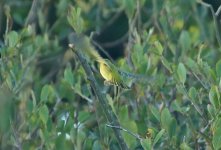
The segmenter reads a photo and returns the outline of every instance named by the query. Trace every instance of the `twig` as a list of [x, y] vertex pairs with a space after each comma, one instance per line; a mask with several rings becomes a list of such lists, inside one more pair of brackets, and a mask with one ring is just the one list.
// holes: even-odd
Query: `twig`
[[97, 34], [95, 32], [91, 32], [90, 37], [91, 42], [97, 47], [98, 47], [98, 49], [108, 57], [108, 59], [112, 61], [113, 63], [113, 60], [111, 56], [106, 52], [108, 51], [105, 51], [101, 45], [95, 41], [93, 39], [94, 34]]
[[203, 113], [200, 109], [198, 105], [195, 105], [197, 104], [193, 101], [195, 100], [192, 100], [192, 99], [189, 95], [184, 85], [182, 83], [182, 87], [184, 91], [184, 92], [187, 97], [191, 102], [194, 107], [199, 114], [200, 116], [206, 124], [208, 123], [207, 119], [204, 117]]
[[135, 26], [137, 21], [139, 17], [139, 13], [140, 9], [139, 11], [138, 8], [139, 3], [137, 0], [137, 9], [134, 15], [134, 17], [128, 19], [128, 24], [129, 28], [128, 33], [128, 42], [126, 46], [127, 56], [127, 61], [129, 65], [130, 66], [131, 66], [134, 71], [135, 69], [135, 67], [132, 61], [131, 54], [134, 42], [133, 33], [135, 29], [136, 31], [136, 26]]
[[96, 46], [97, 46], [100, 51], [102, 51], [102, 53], [104, 53], [108, 58], [110, 60], [113, 62], [113, 60], [111, 56], [106, 52], [108, 51], [106, 51], [102, 48], [100, 44], [99, 44], [93, 40], [92, 39], [92, 43]]
[[209, 87], [206, 86], [204, 82], [203, 84], [203, 81], [197, 76], [198, 75], [193, 72], [191, 72], [195, 77], [201, 84], [206, 90], [209, 90]]
[[[217, 41], [221, 49], [221, 41], [220, 34], [218, 26], [217, 17], [211, 5], [204, 2], [200, 0], [197, 1], [197, 2], [210, 9], [211, 12], [213, 17], [215, 28], [215, 30]], [[218, 10], [221, 9], [220, 6], [219, 8], [216, 13], [218, 14], [221, 10]]]
[[[114, 113], [111, 108], [109, 104], [108, 106], [108, 101], [104, 94], [102, 93], [100, 88], [97, 82], [96, 81], [92, 71], [87, 62], [83, 57], [80, 51], [75, 50], [74, 46], [73, 44], [69, 44], [69, 46], [76, 55], [77, 56], [79, 60], [82, 65], [83, 69], [84, 69], [91, 86], [93, 86], [92, 87], [103, 110], [107, 118], [111, 125], [115, 126], [119, 126], [120, 125], [115, 114]], [[120, 146], [122, 150], [128, 150], [128, 148], [119, 130], [113, 128], [113, 130]]]
[[[194, 135], [198, 134], [206, 140], [208, 144], [212, 147], [211, 139], [205, 134], [201, 131], [197, 129], [192, 128], [194, 127], [194, 126], [191, 118], [188, 118], [187, 121], [189, 122], [190, 126], [189, 126], [191, 131], [192, 131]], [[198, 138], [196, 142], [198, 143]]]
[[11, 122], [11, 127], [15, 141], [15, 146], [19, 149], [17, 150], [22, 150], [22, 146], [21, 141], [20, 141], [17, 133], [12, 123]]
[[[6, 20], [6, 24], [5, 37], [11, 29], [13, 24], [13, 22], [12, 18], [10, 14], [10, 7], [6, 5], [4, 8], [5, 14], [7, 19]], [[6, 40], [8, 38], [5, 38], [5, 43], [7, 43]]]
[[37, 13], [39, 10], [39, 6], [40, 8], [41, 4], [40, 0], [33, 0], [32, 5], [27, 17], [25, 22], [25, 26], [30, 25], [31, 25], [31, 24], [35, 26], [37, 22]]
[[86, 100], [90, 103], [94, 102], [93, 101], [93, 100], [84, 95], [79, 91], [73, 87], [72, 88], [76, 94], [77, 94], [81, 97]]
[[106, 48], [114, 47], [114, 46], [118, 45], [127, 39], [128, 36], [128, 32], [123, 35], [123, 36], [118, 39], [114, 41], [103, 43], [101, 43], [101, 47], [102, 46]]
[[138, 135], [126, 129], [121, 127], [122, 126], [115, 126], [107, 124], [105, 125], [112, 128], [114, 128], [124, 131], [133, 136], [140, 140], [142, 140], [142, 138]]
[[217, 17], [218, 17], [221, 11], [221, 5], [220, 5], [215, 14], [216, 16]]
[[113, 17], [109, 19], [107, 23], [103, 26], [101, 31], [98, 32], [101, 33], [103, 32], [115, 22], [121, 15], [123, 11], [123, 9], [121, 8], [118, 10], [117, 11], [113, 16]]

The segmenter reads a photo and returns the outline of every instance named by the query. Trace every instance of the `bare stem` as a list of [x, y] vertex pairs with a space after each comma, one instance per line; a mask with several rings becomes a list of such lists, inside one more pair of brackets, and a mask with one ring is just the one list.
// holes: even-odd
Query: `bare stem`
[[117, 129], [124, 131], [133, 136], [140, 140], [142, 140], [142, 138], [138, 135], [120, 126], [115, 126], [107, 124], [106, 125], [106, 126]]
[[215, 30], [217, 41], [221, 49], [221, 43], [220, 32], [218, 27], [219, 27], [217, 20], [217, 14], [219, 14], [221, 8], [219, 7], [216, 13], [214, 11], [211, 5], [204, 2], [200, 0], [197, 2], [199, 3], [208, 8], [209, 8], [212, 14], [214, 22], [215, 28]]
[[207, 119], [204, 117], [203, 113], [199, 107], [189, 95], [184, 85], [182, 85], [182, 87], [185, 93], [184, 93], [191, 102], [194, 107], [199, 114], [200, 116], [206, 124], [208, 123]]
[[27, 17], [25, 22], [25, 26], [32, 24], [35, 26], [37, 22], [37, 12], [38, 12], [41, 5], [41, 4], [40, 0], [33, 0], [32, 5], [30, 9]]

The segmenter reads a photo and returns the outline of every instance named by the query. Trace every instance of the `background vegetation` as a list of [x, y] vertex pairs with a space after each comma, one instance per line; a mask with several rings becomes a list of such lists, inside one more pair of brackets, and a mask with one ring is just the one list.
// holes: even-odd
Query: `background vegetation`
[[[95, 76], [98, 83], [106, 97], [111, 108], [119, 120], [120, 124], [117, 129], [120, 130], [127, 145], [131, 149], [216, 149], [221, 149], [221, 120], [220, 116], [221, 110], [221, 70], [220, 9], [218, 9], [220, 4], [217, 0], [215, 10], [208, 4], [201, 1], [191, 0], [71, 0], [14, 0], [0, 0], [0, 46], [0, 133], [1, 149], [91, 149], [95, 150], [104, 149], [120, 149], [117, 139], [113, 133], [113, 128], [107, 120], [102, 107], [97, 100], [96, 96], [87, 79], [87, 75], [78, 59], [68, 47], [68, 36], [73, 30], [67, 19], [68, 12], [76, 15], [73, 20], [75, 32], [81, 32], [89, 36], [93, 34], [92, 41], [101, 55], [113, 60], [119, 69], [144, 76], [149, 80], [128, 81], [132, 86], [131, 90], [120, 89], [117, 94], [115, 86], [105, 86], [97, 68], [97, 64], [86, 58], [94, 72]], [[71, 5], [75, 11], [70, 11]]]

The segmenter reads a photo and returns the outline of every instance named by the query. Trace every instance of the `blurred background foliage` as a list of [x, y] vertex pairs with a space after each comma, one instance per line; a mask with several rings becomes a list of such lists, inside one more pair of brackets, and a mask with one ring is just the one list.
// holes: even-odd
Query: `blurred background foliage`
[[221, 149], [221, 120], [220, 116], [221, 108], [221, 68], [220, 13], [216, 14], [221, 2], [216, 0], [210, 1], [204, 1], [212, 4], [213, 8], [208, 4], [201, 1], [189, 0], [59, 0], [0, 0], [0, 7], [0, 135], [1, 149], [92, 149], [96, 150], [103, 149], [116, 150], [120, 148], [111, 128], [107, 126], [108, 122], [88, 82], [87, 77], [78, 60], [68, 48], [68, 36], [73, 30], [66, 19], [71, 5], [80, 11], [78, 20], [74, 20], [78, 25], [80, 31], [89, 36], [93, 33], [92, 39], [100, 54], [104, 57], [112, 58], [117, 66], [122, 70], [145, 76], [148, 80], [127, 81], [132, 85], [131, 90], [120, 89], [117, 95], [114, 86], [105, 86], [97, 70], [97, 64], [91, 63], [97, 80], [107, 97], [108, 101], [119, 120], [122, 127], [138, 136], [134, 136], [122, 131], [123, 136], [129, 148], [138, 150], [145, 149]]

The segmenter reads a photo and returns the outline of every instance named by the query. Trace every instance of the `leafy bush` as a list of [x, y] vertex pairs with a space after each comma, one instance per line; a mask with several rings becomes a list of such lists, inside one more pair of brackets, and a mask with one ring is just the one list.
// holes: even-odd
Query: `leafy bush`
[[[120, 149], [119, 139], [115, 135], [113, 131], [120, 130], [124, 141], [130, 149], [217, 149], [221, 149], [221, 120], [220, 116], [221, 102], [220, 93], [221, 89], [220, 30], [219, 11], [215, 12], [210, 5], [200, 1], [190, 0], [173, 1], [165, 0], [125, 0], [121, 1], [113, 0], [103, 1], [95, 0], [91, 1], [81, 0], [72, 1], [68, 0], [56, 1], [7, 0], [0, 2], [0, 32], [1, 36], [0, 63], [0, 131], [1, 149]], [[90, 80], [77, 56], [68, 47], [68, 38], [73, 29], [77, 32], [90, 36], [92, 42], [103, 56], [114, 60], [115, 64], [119, 69], [139, 76], [139, 79], [130, 79], [126, 81], [131, 87], [130, 91], [110, 85], [104, 85], [103, 80], [97, 68], [97, 64], [82, 52], [93, 71], [97, 84], [101, 87], [99, 92], [104, 95], [107, 102], [119, 121], [120, 126], [114, 126], [106, 117], [104, 109], [103, 105], [99, 103], [96, 93], [92, 87]], [[112, 58], [116, 53], [120, 55], [116, 58]], [[110, 55], [103, 50], [109, 50]]]

